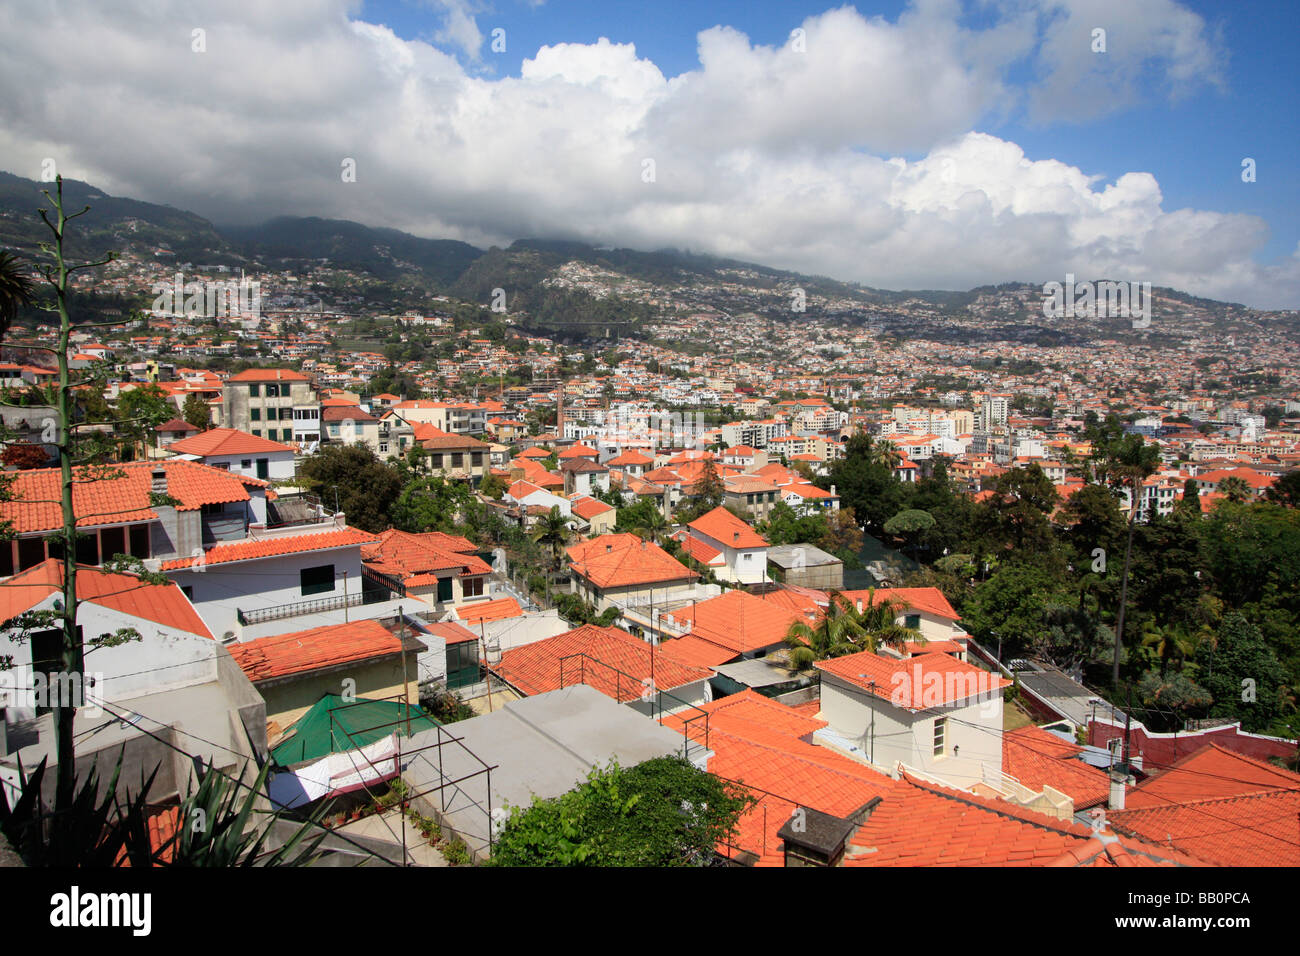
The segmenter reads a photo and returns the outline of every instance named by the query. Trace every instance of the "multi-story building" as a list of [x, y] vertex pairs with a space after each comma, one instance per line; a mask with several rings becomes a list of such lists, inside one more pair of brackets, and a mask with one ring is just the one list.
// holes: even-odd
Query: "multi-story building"
[[229, 378], [223, 389], [222, 416], [225, 427], [233, 428], [275, 441], [308, 443], [320, 441], [320, 401], [317, 389], [309, 376], [287, 369], [250, 369]]

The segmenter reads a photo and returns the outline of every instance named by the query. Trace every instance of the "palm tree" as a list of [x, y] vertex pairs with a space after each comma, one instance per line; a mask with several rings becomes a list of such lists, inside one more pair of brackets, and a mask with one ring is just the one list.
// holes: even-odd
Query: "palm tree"
[[795, 669], [802, 670], [816, 661], [853, 653], [863, 649], [860, 643], [867, 636], [850, 601], [838, 592], [831, 591], [829, 605], [815, 625], [801, 619], [791, 624], [784, 643], [790, 648], [789, 660]]
[[1220, 482], [1218, 490], [1230, 502], [1239, 503], [1247, 501], [1252, 493], [1249, 484], [1242, 478], [1238, 476], [1227, 476]]
[[16, 318], [21, 307], [33, 304], [33, 283], [31, 277], [22, 269], [18, 258], [6, 251], [0, 251], [0, 340], [2, 340]]
[[904, 608], [897, 600], [885, 596], [879, 603], [875, 599], [875, 589], [870, 589], [861, 611], [856, 614], [865, 635], [864, 648], [876, 654], [882, 644], [902, 651], [908, 643], [924, 645], [928, 642], [919, 630], [897, 624], [897, 618]]
[[560, 513], [558, 506], [553, 506], [548, 513], [538, 521], [530, 536], [533, 541], [550, 548], [555, 564], [555, 569], [559, 570], [561, 566], [561, 556], [565, 547], [572, 535], [568, 519]]
[[643, 539], [656, 544], [661, 543], [662, 536], [670, 525], [658, 507], [650, 510], [642, 525], [632, 531]]
[[877, 654], [882, 644], [901, 650], [909, 643], [923, 644], [927, 641], [918, 630], [898, 625], [896, 621], [901, 608], [898, 602], [887, 598], [879, 602], [875, 601], [873, 588], [860, 612], [843, 593], [831, 590], [828, 608], [814, 625], [801, 620], [792, 624], [784, 642], [791, 648], [790, 661], [799, 670], [816, 661], [866, 650]]
[[1120, 602], [1117, 619], [1112, 676], [1114, 686], [1119, 687], [1121, 658], [1127, 602], [1127, 590], [1135, 525], [1140, 509], [1143, 484], [1158, 468], [1159, 450], [1157, 446], [1147, 444], [1140, 435], [1121, 435], [1119, 423], [1108, 421], [1105, 430], [1098, 433], [1098, 439], [1095, 443], [1094, 461], [1103, 480], [1113, 487], [1127, 488], [1129, 492], [1128, 530], [1121, 584]]

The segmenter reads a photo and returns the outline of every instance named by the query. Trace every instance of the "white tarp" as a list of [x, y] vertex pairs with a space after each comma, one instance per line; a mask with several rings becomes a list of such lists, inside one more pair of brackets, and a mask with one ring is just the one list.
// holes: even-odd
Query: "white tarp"
[[268, 789], [271, 800], [278, 805], [291, 808], [312, 802], [323, 797], [347, 792], [368, 784], [387, 779], [399, 773], [397, 733], [388, 736], [359, 749], [333, 754], [298, 770], [278, 774], [271, 778]]

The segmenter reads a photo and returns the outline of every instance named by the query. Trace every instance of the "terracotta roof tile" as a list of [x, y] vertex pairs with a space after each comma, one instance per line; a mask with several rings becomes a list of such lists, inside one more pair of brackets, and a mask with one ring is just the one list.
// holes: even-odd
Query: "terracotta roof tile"
[[332, 666], [398, 654], [402, 649], [402, 640], [388, 631], [375, 620], [336, 624], [272, 636], [232, 645], [230, 651], [235, 660], [253, 682], [257, 682], [309, 672]]
[[681, 663], [644, 641], [616, 628], [587, 624], [559, 635], [506, 651], [500, 664], [492, 668], [501, 678], [529, 696], [561, 688], [561, 661], [563, 657], [563, 687], [583, 682], [622, 703], [640, 699], [651, 678], [653, 657], [653, 686], [665, 691], [710, 677], [711, 671]]
[[[76, 578], [79, 601], [100, 605], [128, 615], [210, 639], [212, 634], [183, 592], [173, 583], [162, 585], [147, 584], [134, 575], [106, 572], [91, 566], [78, 564]], [[0, 620], [7, 620], [32, 608], [62, 589], [64, 581], [63, 561], [49, 559], [9, 578], [0, 589]]]
[[237, 429], [225, 428], [214, 428], [196, 435], [173, 442], [166, 447], [168, 451], [180, 454], [190, 454], [201, 457], [220, 455], [254, 455], [258, 454], [294, 452], [293, 447], [253, 435]]
[[[374, 536], [358, 529], [346, 527], [336, 530], [295, 535], [253, 539], [217, 545], [206, 550], [202, 564], [207, 565], [262, 559], [283, 555], [363, 545], [374, 540]], [[192, 567], [197, 563], [197, 558], [187, 557], [162, 562], [162, 570], [180, 570]]]
[[569, 547], [567, 551], [573, 571], [603, 589], [625, 587], [672, 581], [683, 581], [698, 578], [698, 574], [682, 565], [656, 544], [645, 541], [635, 534], [623, 533], [602, 535]]

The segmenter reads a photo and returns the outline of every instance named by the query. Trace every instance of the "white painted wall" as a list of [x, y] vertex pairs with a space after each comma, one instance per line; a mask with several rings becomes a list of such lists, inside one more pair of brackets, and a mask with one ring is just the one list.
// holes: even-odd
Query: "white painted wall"
[[[142, 638], [115, 647], [94, 649], [85, 656], [85, 673], [87, 678], [95, 677], [94, 690], [86, 689], [87, 698], [111, 702], [218, 680], [217, 644], [211, 639], [122, 613], [95, 603], [83, 602], [78, 607], [78, 621], [85, 641], [128, 627], [135, 629]], [[13, 642], [6, 634], [0, 641], [0, 653], [12, 656], [12, 669], [0, 671], [0, 691], [11, 721], [35, 718], [31, 641]], [[51, 610], [58, 595], [54, 593], [32, 610]]]
[[[899, 762], [948, 781], [963, 789], [983, 780], [983, 768], [986, 764], [1000, 771], [1002, 764], [1002, 700], [1000, 692], [993, 692], [980, 699], [956, 706], [933, 708], [917, 713], [901, 708], [823, 672], [821, 688], [822, 715], [834, 732], [855, 742], [872, 763], [892, 770]], [[941, 757], [933, 753], [934, 722], [941, 717], [947, 717], [946, 752]]]

